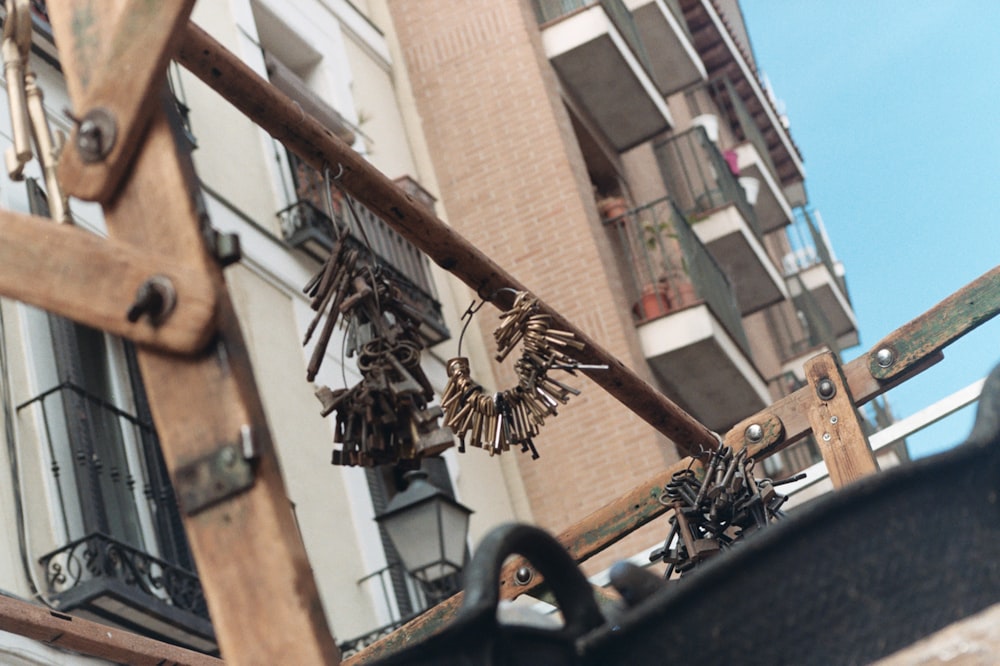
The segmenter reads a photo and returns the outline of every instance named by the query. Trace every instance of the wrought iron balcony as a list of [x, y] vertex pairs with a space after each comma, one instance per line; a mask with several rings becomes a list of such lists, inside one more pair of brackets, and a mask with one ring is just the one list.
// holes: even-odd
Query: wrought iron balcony
[[632, 210], [606, 222], [626, 284], [627, 297], [635, 316], [644, 353], [664, 392], [712, 429], [725, 428], [769, 402], [766, 385], [751, 360], [749, 345], [731, 283], [718, 263], [692, 229], [671, 199], [665, 198]]
[[785, 122], [775, 108], [770, 96], [759, 79], [751, 57], [729, 25], [713, 0], [679, 0], [688, 25], [694, 36], [694, 43], [711, 79], [725, 75], [733, 81], [734, 87], [764, 138], [772, 162], [776, 166], [780, 184], [790, 201], [796, 204], [806, 201], [802, 182], [805, 176], [800, 155], [790, 135]]
[[322, 175], [289, 152], [295, 178], [298, 202], [278, 212], [284, 240], [290, 245], [306, 252], [318, 260], [324, 260], [333, 246], [335, 233], [346, 228], [348, 243], [359, 252], [363, 262], [378, 264], [394, 278], [400, 287], [404, 304], [409, 307], [421, 324], [420, 332], [428, 346], [450, 338], [431, 277], [429, 259], [411, 243], [400, 235], [372, 211], [351, 197], [344, 197], [338, 189], [332, 187], [331, 196], [334, 220], [325, 212]]
[[825, 320], [839, 347], [850, 347], [858, 343], [858, 328], [847, 290], [843, 267], [833, 256], [817, 213], [800, 207], [795, 210], [795, 222], [787, 228], [786, 233], [791, 251], [783, 259], [783, 269], [788, 281], [790, 294], [798, 301], [809, 300], [813, 311]]
[[787, 288], [781, 275], [766, 251], [757, 217], [743, 187], [738, 181], [734, 166], [729, 163], [702, 127], [698, 126], [676, 135], [657, 141], [654, 146], [661, 173], [668, 190], [698, 236], [733, 283], [741, 314], [749, 314], [787, 298]]
[[623, 256], [627, 267], [630, 302], [635, 303], [633, 313], [640, 324], [701, 303], [707, 303], [733, 339], [748, 356], [750, 352], [731, 284], [721, 268], [692, 230], [672, 200], [664, 198], [631, 210], [605, 223], [615, 234], [616, 247]]
[[201, 585], [197, 575], [102, 534], [94, 532], [40, 558], [50, 599], [65, 611], [75, 610], [99, 620], [112, 623], [147, 634], [151, 632], [172, 641], [205, 651], [215, 651], [217, 647]]
[[589, 115], [615, 149], [623, 151], [642, 143], [674, 124], [669, 109], [656, 83], [650, 61], [632, 14], [621, 0], [534, 0], [534, 8], [541, 30], [544, 50], [566, 88]]
[[[217, 649], [200, 582], [194, 572], [175, 498], [160, 457], [159, 442], [153, 425], [66, 381], [17, 406], [18, 415], [40, 424], [65, 528], [65, 545], [39, 558], [45, 573], [46, 595], [62, 609], [211, 653]], [[136, 545], [156, 542], [150, 549]]]
[[741, 176], [757, 179], [759, 186], [758, 195], [753, 205], [761, 231], [765, 233], [775, 230], [791, 222], [792, 212], [782, 187], [778, 172], [764, 137], [743, 100], [727, 77], [721, 77], [687, 90], [684, 96], [693, 117], [709, 114], [721, 118], [732, 134], [733, 140], [729, 141], [720, 136], [720, 149], [733, 152]]
[[623, 0], [630, 13], [641, 44], [648, 59], [646, 63], [661, 93], [668, 96], [706, 78], [707, 73], [693, 44], [693, 39], [677, 0]]
[[644, 45], [641, 39], [633, 16], [622, 0], [533, 0], [534, 8], [539, 25], [550, 23], [597, 5], [601, 6], [634, 55], [642, 64], [647, 72], [653, 71]]
[[358, 581], [358, 585], [364, 587], [380, 607], [388, 614], [389, 622], [362, 635], [340, 642], [339, 646], [344, 658], [350, 657], [419, 615], [439, 601], [450, 596], [461, 589], [461, 582], [458, 576], [449, 576], [438, 598], [429, 598], [423, 586], [405, 570], [401, 563], [396, 562], [366, 576]]

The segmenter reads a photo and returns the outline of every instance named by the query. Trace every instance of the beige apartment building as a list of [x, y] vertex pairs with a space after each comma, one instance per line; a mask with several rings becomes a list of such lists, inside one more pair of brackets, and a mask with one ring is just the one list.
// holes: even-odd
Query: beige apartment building
[[[720, 0], [467, 0], [462, 2], [385, 0], [438, 184], [440, 202], [454, 227], [698, 419], [719, 433], [802, 384], [802, 361], [825, 349], [837, 350], [857, 343], [857, 327], [845, 286], [844, 273], [807, 198], [803, 158], [758, 71], [738, 3]], [[518, 459], [528, 498], [537, 523], [556, 532], [629, 489], [678, 456], [673, 445], [596, 386], [576, 379], [585, 394], [571, 401], [539, 438], [540, 460]], [[805, 466], [817, 453], [807, 444], [768, 465], [768, 471], [779, 476]], [[640, 534], [597, 561], [599, 567], [646, 544], [655, 537]], [[499, 383], [512, 381], [509, 367], [495, 367]]]
[[[802, 385], [802, 363], [815, 353], [856, 345], [858, 332], [843, 276], [819, 216], [807, 199], [802, 155], [755, 63], [738, 5], [734, 0], [205, 0], [195, 7], [194, 21], [607, 349], [717, 433]], [[374, 519], [404, 486], [399, 470], [330, 466], [333, 420], [323, 418], [304, 371], [311, 351], [300, 341], [313, 314], [301, 289], [331, 250], [333, 223], [347, 226], [405, 286], [405, 300], [421, 317], [424, 371], [439, 395], [446, 385], [446, 361], [457, 354], [462, 314], [476, 294], [430, 262], [370, 210], [326, 201], [324, 175], [310, 168], [189, 74], [171, 65], [171, 88], [186, 118], [206, 211], [217, 231], [239, 235], [244, 257], [225, 271], [302, 536], [332, 630], [350, 649], [425, 608], [430, 599], [408, 574]], [[0, 303], [6, 447], [1, 447], [0, 593], [211, 653], [217, 647], [129, 344], [5, 299]], [[470, 550], [493, 525], [510, 520], [532, 522], [557, 533], [679, 458], [674, 445], [582, 375], [559, 378], [583, 391], [546, 423], [536, 441], [540, 456], [451, 451], [424, 465], [435, 483], [473, 511], [468, 538]], [[475, 316], [461, 345], [475, 380], [492, 392], [517, 382], [510, 363], [492, 362], [497, 311], [486, 307]], [[53, 126], [70, 129], [61, 109], [70, 106], [42, 2], [35, 2], [33, 58]], [[98, 664], [0, 631], [0, 662]], [[37, 165], [28, 165], [33, 184], [3, 183], [0, 202], [7, 209], [43, 213], [45, 198]], [[361, 376], [335, 336], [315, 385], [352, 386]], [[587, 565], [590, 574], [662, 541], [664, 525], [653, 524]], [[817, 455], [807, 442], [765, 466], [781, 477], [809, 464]], [[73, 201], [75, 223], [97, 234], [105, 233], [99, 207]], [[6, 147], [11, 134], [6, 101], [0, 107], [0, 139]]]

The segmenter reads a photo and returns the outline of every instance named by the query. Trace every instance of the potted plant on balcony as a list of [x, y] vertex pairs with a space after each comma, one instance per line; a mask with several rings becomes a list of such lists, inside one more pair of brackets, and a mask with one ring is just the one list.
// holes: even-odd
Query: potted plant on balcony
[[636, 275], [646, 277], [639, 298], [633, 307], [633, 313], [644, 322], [665, 315], [694, 303], [697, 299], [687, 268], [687, 263], [679, 243], [678, 236], [670, 223], [655, 218], [639, 220], [642, 249], [642, 254], [634, 253]]
[[609, 196], [597, 199], [596, 204], [602, 219], [609, 221], [621, 218], [628, 213], [629, 207], [627, 202], [622, 196]]

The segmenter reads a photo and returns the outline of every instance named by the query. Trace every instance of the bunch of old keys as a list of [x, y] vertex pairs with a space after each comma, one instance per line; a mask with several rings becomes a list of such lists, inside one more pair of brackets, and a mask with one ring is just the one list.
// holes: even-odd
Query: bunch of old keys
[[31, 0], [5, 0], [6, 17], [4, 21], [2, 50], [7, 91], [10, 109], [13, 144], [5, 154], [6, 167], [12, 180], [23, 180], [24, 168], [33, 156], [32, 139], [42, 168], [50, 207], [50, 217], [61, 223], [72, 223], [67, 197], [63, 193], [56, 176], [57, 163], [66, 138], [61, 131], [52, 134], [44, 108], [42, 91], [37, 85], [36, 76], [29, 66], [32, 31]]
[[305, 288], [317, 315], [307, 330], [305, 342], [309, 341], [325, 312], [326, 319], [307, 369], [307, 379], [312, 382], [318, 372], [337, 321], [343, 319], [348, 330], [348, 355], [356, 355], [362, 381], [350, 388], [333, 389], [323, 386], [316, 391], [324, 417], [336, 411], [333, 463], [339, 465], [380, 465], [437, 454], [454, 444], [452, 431], [439, 425], [440, 407], [428, 405], [435, 393], [420, 366], [421, 343], [417, 332], [419, 323], [399, 299], [398, 289], [384, 272], [361, 261], [360, 250], [348, 248], [347, 235], [342, 233], [324, 266]]
[[776, 483], [766, 478], [757, 480], [753, 475], [754, 461], [744, 448], [735, 454], [730, 447], [724, 446], [711, 453], [704, 477], [699, 480], [691, 468], [675, 473], [660, 499], [661, 503], [672, 508], [669, 533], [662, 547], [650, 553], [650, 561], [664, 561], [667, 565], [664, 577], [669, 579], [676, 570], [680, 576], [692, 570], [700, 563], [735, 544], [738, 540], [784, 516], [780, 509], [787, 498], [776, 491], [775, 486], [804, 477], [799, 475]]
[[522, 342], [523, 352], [514, 365], [519, 381], [513, 388], [490, 394], [470, 377], [469, 360], [464, 357], [453, 358], [447, 363], [448, 383], [442, 396], [445, 424], [455, 432], [459, 439], [459, 451], [464, 451], [467, 437], [470, 445], [486, 449], [492, 455], [507, 451], [513, 444], [536, 459], [540, 457], [533, 441], [548, 416], [556, 416], [558, 404], [566, 404], [572, 395], [579, 395], [580, 391], [549, 376], [549, 370], [560, 369], [571, 373], [579, 366], [569, 353], [570, 350], [581, 350], [585, 347], [572, 333], [550, 328], [551, 317], [539, 311], [537, 299], [526, 292], [518, 292], [511, 309], [501, 314], [501, 323], [493, 334], [499, 348], [495, 359], [502, 362], [518, 344]]

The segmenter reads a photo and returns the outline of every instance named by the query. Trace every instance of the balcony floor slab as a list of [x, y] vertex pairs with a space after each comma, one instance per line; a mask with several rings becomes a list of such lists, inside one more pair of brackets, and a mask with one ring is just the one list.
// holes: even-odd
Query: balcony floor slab
[[766, 384], [751, 362], [731, 339], [706, 305], [702, 304], [675, 312], [641, 325], [638, 330], [644, 354], [666, 395], [711, 429], [721, 433], [735, 423], [769, 404], [770, 397]]
[[601, 6], [596, 4], [587, 9], [564, 18], [543, 28], [543, 42], [546, 53], [564, 84], [602, 130], [616, 150], [624, 151], [673, 126], [672, 118], [663, 96]]
[[733, 287], [741, 314], [746, 315], [788, 298], [787, 286], [765, 250], [735, 205], [731, 204], [714, 211], [706, 218], [693, 223], [692, 228], [727, 275]]

